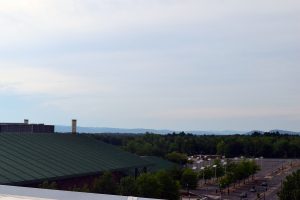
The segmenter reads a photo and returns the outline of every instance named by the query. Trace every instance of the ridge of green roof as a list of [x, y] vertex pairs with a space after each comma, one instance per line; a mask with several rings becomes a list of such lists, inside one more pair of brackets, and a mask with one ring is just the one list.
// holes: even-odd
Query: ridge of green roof
[[91, 175], [97, 175], [104, 171], [116, 171], [140, 167], [148, 166], [152, 164], [142, 159], [138, 156], [124, 151], [116, 147], [97, 140], [85, 135], [57, 134], [0, 134], [0, 184], [18, 184], [35, 182], [45, 180], [52, 180]]

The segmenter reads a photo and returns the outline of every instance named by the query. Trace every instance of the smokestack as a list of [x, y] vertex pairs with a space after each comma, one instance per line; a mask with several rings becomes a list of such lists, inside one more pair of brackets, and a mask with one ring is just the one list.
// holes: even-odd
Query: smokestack
[[24, 119], [24, 124], [29, 124], [29, 120], [28, 119]]
[[74, 119], [72, 121], [72, 134], [75, 135], [76, 135], [77, 131], [77, 121], [78, 120]]

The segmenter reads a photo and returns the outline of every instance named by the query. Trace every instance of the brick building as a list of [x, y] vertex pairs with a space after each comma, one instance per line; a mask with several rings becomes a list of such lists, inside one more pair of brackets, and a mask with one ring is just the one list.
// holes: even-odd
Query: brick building
[[36, 124], [29, 124], [27, 120], [25, 118], [24, 123], [0, 123], [0, 133], [54, 133], [54, 125]]

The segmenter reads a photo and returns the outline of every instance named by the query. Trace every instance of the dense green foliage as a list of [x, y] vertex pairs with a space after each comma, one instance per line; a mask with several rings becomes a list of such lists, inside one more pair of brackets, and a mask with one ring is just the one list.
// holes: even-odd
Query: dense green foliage
[[279, 192], [279, 196], [280, 200], [299, 200], [300, 198], [300, 170], [296, 171], [298, 172], [295, 172], [291, 175], [287, 176], [286, 180], [283, 183], [283, 185], [281, 191]]
[[[136, 196], [150, 198], [155, 198], [171, 200], [178, 200], [180, 196], [179, 190], [180, 188], [180, 180], [182, 176], [183, 171], [179, 168], [174, 168], [169, 171], [159, 171], [155, 173], [144, 173], [136, 178], [130, 176], [126, 176], [117, 181], [117, 178], [110, 172], [105, 172], [101, 177], [95, 178], [93, 184], [89, 185], [85, 184], [82, 186], [78, 186], [74, 185], [67, 190], [82, 192], [89, 192], [98, 193], [119, 195], [130, 196]], [[51, 182], [45, 181], [37, 186], [40, 188], [51, 189], [60, 189], [56, 182]]]
[[186, 164], [188, 160], [188, 156], [185, 154], [176, 152], [173, 152], [166, 154], [166, 158], [171, 161], [179, 164]]
[[116, 181], [110, 172], [106, 172], [99, 178], [95, 179], [93, 186], [91, 191], [97, 193], [113, 194], [117, 194], [118, 192], [118, 186]]
[[199, 135], [185, 134], [185, 133], [161, 135], [148, 133], [144, 134], [96, 134], [91, 136], [110, 144], [122, 146], [123, 149], [139, 155], [151, 155], [165, 157], [171, 153], [176, 152], [189, 155], [200, 154], [216, 154], [225, 155], [228, 157], [244, 156], [251, 157], [257, 157], [262, 156], [268, 158], [293, 158], [300, 157], [300, 136], [282, 135], [278, 133], [267, 133], [262, 134], [258, 133], [254, 133], [251, 135], [233, 135], [227, 136]]
[[161, 192], [162, 192], [160, 183], [159, 182], [156, 176], [151, 175], [153, 174], [146, 173], [141, 175], [137, 178], [137, 194], [138, 194], [143, 197], [158, 198], [159, 198]]
[[174, 200], [179, 199], [180, 194], [179, 193], [180, 186], [179, 181], [171, 177], [173, 177], [169, 171], [169, 173], [165, 171], [161, 171], [156, 174], [157, 179], [160, 184], [162, 189], [161, 188], [161, 193], [160, 198], [163, 199], [167, 199]]
[[[128, 187], [127, 189], [130, 189], [130, 195], [132, 195], [151, 198], [158, 198], [162, 199], [175, 200], [179, 199], [179, 191], [180, 185], [178, 181], [173, 178], [172, 172], [162, 171], [155, 173], [146, 173], [142, 174], [135, 180], [132, 178], [124, 177], [126, 178], [121, 179], [121, 183], [123, 183], [123, 187]], [[131, 187], [125, 186], [124, 184], [124, 180], [126, 180], [126, 182], [130, 182]]]
[[137, 188], [136, 182], [134, 178], [135, 177], [128, 176], [123, 178], [120, 181], [120, 194], [124, 196], [131, 196], [136, 194]]
[[198, 174], [191, 169], [188, 168], [183, 171], [181, 179], [181, 183], [182, 187], [189, 189], [196, 189], [198, 181]]

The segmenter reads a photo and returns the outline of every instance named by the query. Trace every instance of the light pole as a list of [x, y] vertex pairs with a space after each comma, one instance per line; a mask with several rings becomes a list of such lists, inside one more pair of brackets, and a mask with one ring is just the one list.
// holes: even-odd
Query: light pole
[[262, 163], [263, 157], [261, 155], [260, 159], [261, 171], [262, 169]]
[[197, 163], [197, 168], [199, 169], [201, 161], [202, 160], [198, 160]]
[[227, 163], [226, 160], [223, 164], [225, 169], [225, 176], [226, 174], [226, 169]]
[[213, 168], [215, 168], [215, 182], [216, 180], [216, 171], [217, 165], [213, 165]]
[[203, 186], [205, 183], [204, 177], [205, 175], [204, 176], [205, 170], [204, 172], [205, 168], [206, 167], [201, 167], [200, 170], [202, 170], [203, 180]]
[[255, 158], [256, 163], [258, 166], [258, 162], [259, 158]]
[[201, 158], [199, 162], [201, 163], [201, 167], [202, 167], [204, 163], [203, 164], [204, 160], [202, 159]]
[[186, 187], [187, 185], [188, 198], [190, 200], [189, 185], [187, 182]]
[[208, 158], [209, 164], [210, 166], [211, 164], [211, 158]]

